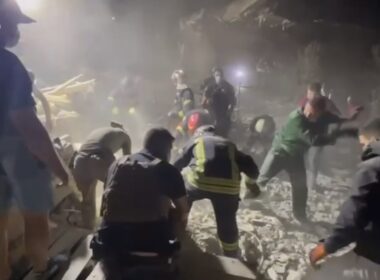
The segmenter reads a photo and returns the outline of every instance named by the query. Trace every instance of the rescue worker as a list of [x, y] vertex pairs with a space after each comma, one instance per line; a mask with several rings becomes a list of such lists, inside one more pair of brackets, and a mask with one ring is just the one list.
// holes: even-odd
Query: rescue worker
[[354, 250], [342, 255], [327, 259], [326, 263], [322, 264], [319, 270], [311, 272], [307, 275], [306, 280], [321, 279], [332, 279], [336, 280], [345, 279], [353, 279], [380, 280], [380, 218], [379, 214], [380, 210], [380, 119], [378, 118], [370, 122], [361, 129], [359, 133], [359, 140], [363, 147], [362, 162], [358, 167], [358, 171], [354, 176], [352, 193], [343, 206], [333, 231], [329, 237], [314, 248], [310, 253], [310, 263], [315, 267], [324, 259], [329, 255], [334, 253], [352, 243], [356, 243]]
[[[105, 191], [103, 195], [102, 208], [103, 222], [92, 244], [96, 259], [100, 259], [107, 279], [112, 280], [130, 279], [127, 277], [123, 278], [122, 269], [127, 267], [132, 253], [138, 252], [160, 257], [167, 260], [178, 248], [178, 244], [174, 241], [178, 235], [184, 232], [187, 223], [188, 209], [185, 185], [182, 177], [179, 171], [169, 164], [170, 156], [174, 138], [166, 129], [156, 128], [149, 131], [145, 137], [143, 150], [130, 156], [125, 156], [114, 162], [110, 168], [105, 186]], [[173, 221], [169, 220], [169, 211], [173, 211], [171, 217], [175, 217]], [[172, 202], [176, 209], [171, 210]]]
[[249, 152], [247, 153], [252, 154], [256, 161], [261, 164], [270, 148], [273, 141], [276, 129], [276, 125], [274, 120], [272, 116], [266, 115], [260, 115], [252, 120], [249, 127], [249, 135], [243, 150]]
[[175, 114], [181, 121], [187, 113], [195, 108], [195, 103], [194, 94], [192, 90], [186, 83], [185, 78], [185, 74], [183, 70], [175, 70], [171, 77], [173, 83], [176, 88], [176, 94], [174, 104], [175, 102], [175, 110], [170, 114]]
[[129, 136], [122, 126], [118, 127], [107, 127], [97, 129], [90, 133], [76, 154], [73, 160], [72, 171], [76, 182], [79, 189], [82, 193], [83, 200], [81, 208], [82, 212], [82, 222], [80, 226], [91, 229], [94, 229], [96, 222], [96, 186], [98, 181], [105, 182], [107, 171], [111, 165], [115, 160], [114, 154], [121, 149], [124, 155], [129, 155], [131, 152], [131, 141]]
[[[363, 108], [360, 106], [353, 106], [350, 110], [350, 115], [348, 118], [344, 118], [339, 110], [332, 100], [326, 96], [322, 95], [322, 85], [319, 83], [310, 83], [307, 88], [307, 95], [303, 98], [299, 104], [300, 108], [304, 108], [306, 103], [316, 97], [320, 97], [325, 99], [326, 103], [326, 111], [323, 115], [318, 121], [316, 125], [318, 128], [320, 134], [327, 134], [331, 125], [339, 126], [343, 124], [348, 122], [355, 121], [359, 114]], [[321, 163], [323, 152], [323, 146], [317, 147], [312, 147], [309, 151], [307, 155], [307, 160], [309, 172], [307, 177], [308, 185], [309, 189], [313, 189], [318, 190], [317, 179]]]
[[226, 81], [224, 75], [223, 70], [218, 68], [213, 68], [213, 79], [208, 81], [207, 85], [205, 87], [202, 100], [202, 106], [209, 111], [215, 120], [216, 133], [224, 137], [228, 137], [231, 126], [231, 120], [232, 114], [236, 105], [236, 100], [235, 91], [232, 85]]
[[177, 125], [176, 134], [176, 143], [183, 143], [189, 140], [194, 134], [196, 130], [197, 129], [202, 126], [207, 125], [212, 125], [213, 121], [211, 116], [207, 110], [203, 109], [196, 109], [189, 111], [185, 116], [182, 122], [178, 127]]
[[326, 100], [327, 105], [326, 106], [327, 111], [331, 112], [331, 113], [336, 115], [339, 116], [342, 114], [336, 105], [331, 99], [326, 96], [325, 97], [322, 93], [323, 87], [321, 83], [317, 82], [312, 82], [307, 85], [307, 91], [305, 96], [300, 100], [298, 104], [300, 108], [304, 108], [307, 103], [315, 97], [319, 97], [322, 96], [327, 99]]
[[326, 111], [326, 100], [322, 97], [316, 97], [307, 103], [304, 109], [297, 109], [291, 113], [283, 129], [276, 135], [271, 148], [266, 157], [260, 171], [260, 175], [257, 182], [260, 187], [265, 187], [268, 182], [281, 171], [286, 171], [289, 175], [292, 188], [293, 212], [296, 219], [302, 223], [308, 222], [306, 213], [307, 199], [308, 192], [306, 178], [306, 171], [304, 159], [305, 154], [311, 146], [322, 146], [332, 144], [339, 137], [347, 136], [345, 134], [355, 133], [355, 129], [337, 130], [329, 134], [320, 134], [318, 129], [316, 129], [316, 124], [320, 118]]
[[213, 206], [216, 220], [218, 235], [225, 255], [231, 257], [239, 257], [238, 230], [236, 216], [239, 205], [239, 199], [241, 179], [241, 173], [246, 174], [246, 185], [251, 191], [257, 195], [259, 190], [256, 185], [255, 181], [258, 175], [258, 168], [251, 157], [240, 152], [235, 145], [235, 144], [225, 138], [217, 135], [213, 126], [203, 126], [198, 129], [193, 139], [187, 144], [179, 158], [175, 161], [174, 166], [181, 171], [187, 167], [190, 167], [185, 171], [186, 185], [189, 199], [190, 209], [194, 201], [205, 199], [209, 199]]
[[8, 230], [9, 211], [14, 201], [23, 214], [25, 230], [25, 251], [33, 269], [32, 275], [33, 279], [47, 279], [58, 271], [67, 261], [66, 256], [56, 256], [49, 259], [49, 212], [53, 206], [53, 191], [50, 170], [58, 177], [63, 184], [68, 184], [69, 174], [57, 155], [47, 132], [37, 117], [35, 111], [35, 103], [32, 96], [32, 84], [27, 71], [16, 55], [5, 49], [16, 46], [20, 40], [19, 24], [35, 22], [22, 13], [15, 0], [2, 0], [0, 4], [0, 151], [0, 165], [6, 178], [6, 182], [0, 182], [0, 280], [10, 279], [11, 273], [9, 262], [7, 230]]
[[[141, 77], [136, 74], [128, 74], [121, 80], [116, 90], [113, 91], [111, 95], [108, 99], [112, 102], [112, 114], [113, 118], [119, 122], [123, 123], [131, 134], [132, 135], [139, 135], [143, 125], [141, 120], [142, 116], [142, 112], [141, 87]], [[132, 139], [137, 141], [139, 139]]]

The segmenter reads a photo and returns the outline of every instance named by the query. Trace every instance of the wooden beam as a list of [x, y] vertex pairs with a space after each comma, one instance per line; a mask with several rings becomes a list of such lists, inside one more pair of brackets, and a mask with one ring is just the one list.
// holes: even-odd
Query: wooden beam
[[85, 279], [87, 280], [105, 280], [105, 277], [99, 263], [95, 266], [95, 267], [91, 274]]
[[[65, 254], [69, 255], [74, 246], [79, 242], [81, 238], [82, 238], [88, 234], [88, 231], [80, 229], [72, 228], [66, 232], [58, 241], [56, 241], [50, 249], [49, 252], [50, 257], [53, 257], [59, 254]], [[24, 280], [33, 280], [33, 272], [31, 271], [32, 272], [28, 273]]]
[[72, 280], [77, 279], [77, 278], [81, 273], [88, 263], [92, 256], [92, 253], [89, 247], [92, 239], [92, 235], [88, 236], [87, 236], [85, 240], [83, 240], [79, 247], [76, 250], [71, 258], [71, 263], [69, 267], [69, 268], [64, 275], [63, 274], [62, 280]]

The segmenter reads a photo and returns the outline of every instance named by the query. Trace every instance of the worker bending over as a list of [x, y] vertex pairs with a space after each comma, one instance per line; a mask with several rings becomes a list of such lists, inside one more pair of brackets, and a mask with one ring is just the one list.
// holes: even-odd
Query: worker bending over
[[[187, 224], [188, 208], [183, 178], [178, 170], [168, 163], [174, 138], [166, 129], [157, 128], [149, 131], [145, 137], [143, 150], [130, 156], [125, 156], [114, 162], [110, 168], [105, 186], [105, 191], [103, 195], [102, 208], [103, 222], [93, 242], [92, 246], [96, 258], [100, 259], [107, 279], [117, 280], [130, 279], [123, 274], [123, 266], [129, 266], [128, 261], [132, 252], [147, 253], [164, 257], [170, 257], [178, 248], [173, 241], [176, 237], [172, 225], [176, 225], [177, 233], [183, 232]], [[172, 217], [175, 217], [174, 221], [169, 221], [169, 213], [172, 204], [176, 206]]]
[[83, 198], [82, 207], [82, 222], [81, 226], [91, 229], [95, 228], [96, 218], [96, 186], [98, 181], [104, 182], [105, 180], [108, 169], [115, 160], [114, 154], [120, 150], [121, 150], [125, 156], [131, 153], [131, 141], [126, 131], [120, 127], [108, 127], [97, 129], [91, 132], [78, 151], [73, 160], [72, 169], [73, 175], [79, 189], [82, 193]]
[[311, 265], [316, 266], [321, 260], [352, 243], [356, 243], [355, 249], [341, 256], [327, 259], [318, 271], [311, 272], [305, 279], [309, 280], [320, 279], [332, 279], [336, 280], [345, 279], [359, 280], [357, 279], [376, 280], [380, 279], [380, 179], [380, 119], [375, 119], [360, 130], [360, 142], [363, 146], [362, 162], [359, 166], [353, 180], [353, 192], [344, 204], [333, 231], [332, 235], [321, 243], [311, 251], [310, 256]]
[[209, 199], [213, 206], [215, 214], [219, 238], [226, 256], [234, 257], [238, 257], [239, 252], [238, 239], [238, 230], [236, 216], [239, 204], [239, 199], [241, 179], [241, 173], [245, 173], [247, 187], [252, 189], [252, 193], [258, 190], [255, 187], [255, 181], [258, 175], [258, 168], [251, 157], [242, 153], [236, 148], [235, 144], [225, 138], [216, 135], [214, 126], [203, 126], [198, 129], [195, 136], [186, 146], [180, 157], [175, 161], [174, 166], [180, 170], [189, 167], [185, 175], [190, 207], [194, 201], [205, 199]]

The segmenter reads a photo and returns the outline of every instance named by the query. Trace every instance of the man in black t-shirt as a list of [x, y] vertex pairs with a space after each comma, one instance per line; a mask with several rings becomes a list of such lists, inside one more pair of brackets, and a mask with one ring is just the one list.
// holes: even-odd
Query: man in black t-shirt
[[[104, 254], [98, 257], [102, 262], [107, 279], [120, 279], [120, 266], [129, 252], [146, 252], [164, 254], [170, 252], [170, 240], [175, 239], [172, 228], [172, 221], [176, 226], [177, 234], [184, 231], [187, 223], [188, 210], [185, 186], [180, 172], [173, 166], [168, 163], [174, 139], [167, 129], [152, 129], [147, 133], [144, 143], [144, 148], [141, 152], [121, 158], [113, 163], [109, 170], [103, 196], [102, 209], [103, 222], [97, 234], [93, 248], [95, 252], [100, 249]], [[174, 216], [176, 220], [170, 221], [169, 214], [172, 210], [171, 204], [175, 205]]]
[[202, 101], [202, 106], [209, 111], [215, 120], [215, 128], [217, 134], [224, 137], [228, 137], [231, 126], [231, 117], [237, 102], [236, 99], [234, 87], [228, 82], [226, 80], [222, 69], [216, 68], [212, 70], [213, 74], [213, 78], [208, 81], [204, 89]]

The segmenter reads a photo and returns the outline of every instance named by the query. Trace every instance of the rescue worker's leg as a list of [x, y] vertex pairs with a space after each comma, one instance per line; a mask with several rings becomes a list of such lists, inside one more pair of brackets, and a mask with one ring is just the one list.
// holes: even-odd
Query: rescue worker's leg
[[9, 279], [11, 272], [10, 267], [8, 261], [8, 239], [7, 235], [9, 216], [9, 210], [11, 206], [11, 202], [12, 196], [11, 191], [11, 187], [8, 183], [5, 174], [0, 170], [1, 175], [0, 176], [0, 280], [5, 280]]
[[318, 280], [323, 279], [346, 280], [380, 280], [380, 265], [372, 262], [365, 258], [359, 256], [352, 251], [342, 256], [328, 258], [321, 266], [318, 270], [313, 269], [309, 269], [304, 280]]
[[188, 202], [189, 212], [190, 213], [194, 202], [200, 200], [204, 199], [206, 198], [205, 193], [197, 188], [194, 187], [187, 183], [186, 184], [186, 189], [188, 198]]
[[8, 222], [8, 218], [9, 218], [7, 213], [1, 213], [0, 216], [0, 280], [6, 280], [10, 278], [11, 272], [10, 267], [8, 261], [8, 241], [7, 234]]
[[8, 180], [11, 186], [13, 196], [23, 215], [25, 223], [25, 244], [26, 254], [32, 263], [34, 272], [38, 275], [50, 272], [50, 264], [56, 264], [55, 268], [58, 270], [60, 265], [53, 260], [49, 263], [49, 256], [48, 252], [49, 246], [49, 213], [53, 205], [53, 198], [51, 180], [51, 174], [45, 166], [32, 155], [23, 143], [14, 143], [15, 149], [10, 152], [3, 158], [2, 163]]
[[110, 256], [107, 256], [100, 261], [101, 268], [105, 276], [105, 280], [124, 280], [122, 267], [123, 269], [122, 263], [121, 263], [119, 258]]
[[283, 170], [287, 163], [286, 162], [286, 158], [283, 156], [275, 154], [275, 153], [272, 148], [268, 153], [262, 165], [260, 170], [260, 174], [258, 178], [257, 183], [260, 187], [265, 187], [268, 182], [281, 171]]
[[308, 193], [306, 174], [306, 170], [303, 157], [296, 157], [298, 158], [289, 159], [287, 164], [286, 170], [289, 175], [290, 181], [292, 188], [292, 197], [293, 213], [296, 219], [302, 222], [307, 221], [307, 217], [306, 213]]
[[226, 138], [228, 138], [229, 133], [231, 125], [231, 120], [229, 115], [227, 112], [224, 114], [218, 113], [214, 115], [215, 123], [215, 132], [216, 134]]
[[90, 157], [86, 156], [78, 155], [75, 159], [74, 163], [73, 172], [74, 177], [78, 187], [82, 194], [83, 199], [81, 207], [82, 217], [82, 222], [81, 226], [86, 227], [84, 228], [94, 229], [96, 221], [96, 189], [97, 181], [94, 170], [92, 170], [93, 166]]
[[308, 169], [308, 187], [311, 191], [311, 189], [316, 189], [317, 187], [317, 177], [319, 172], [321, 160], [323, 149], [323, 147], [312, 147], [309, 151], [307, 155], [308, 162], [309, 164]]
[[214, 210], [216, 220], [218, 236], [220, 240], [225, 256], [237, 258], [239, 255], [239, 236], [237, 223], [236, 216], [239, 204], [239, 197], [235, 196], [219, 194], [210, 194], [210, 199], [212, 203]]

